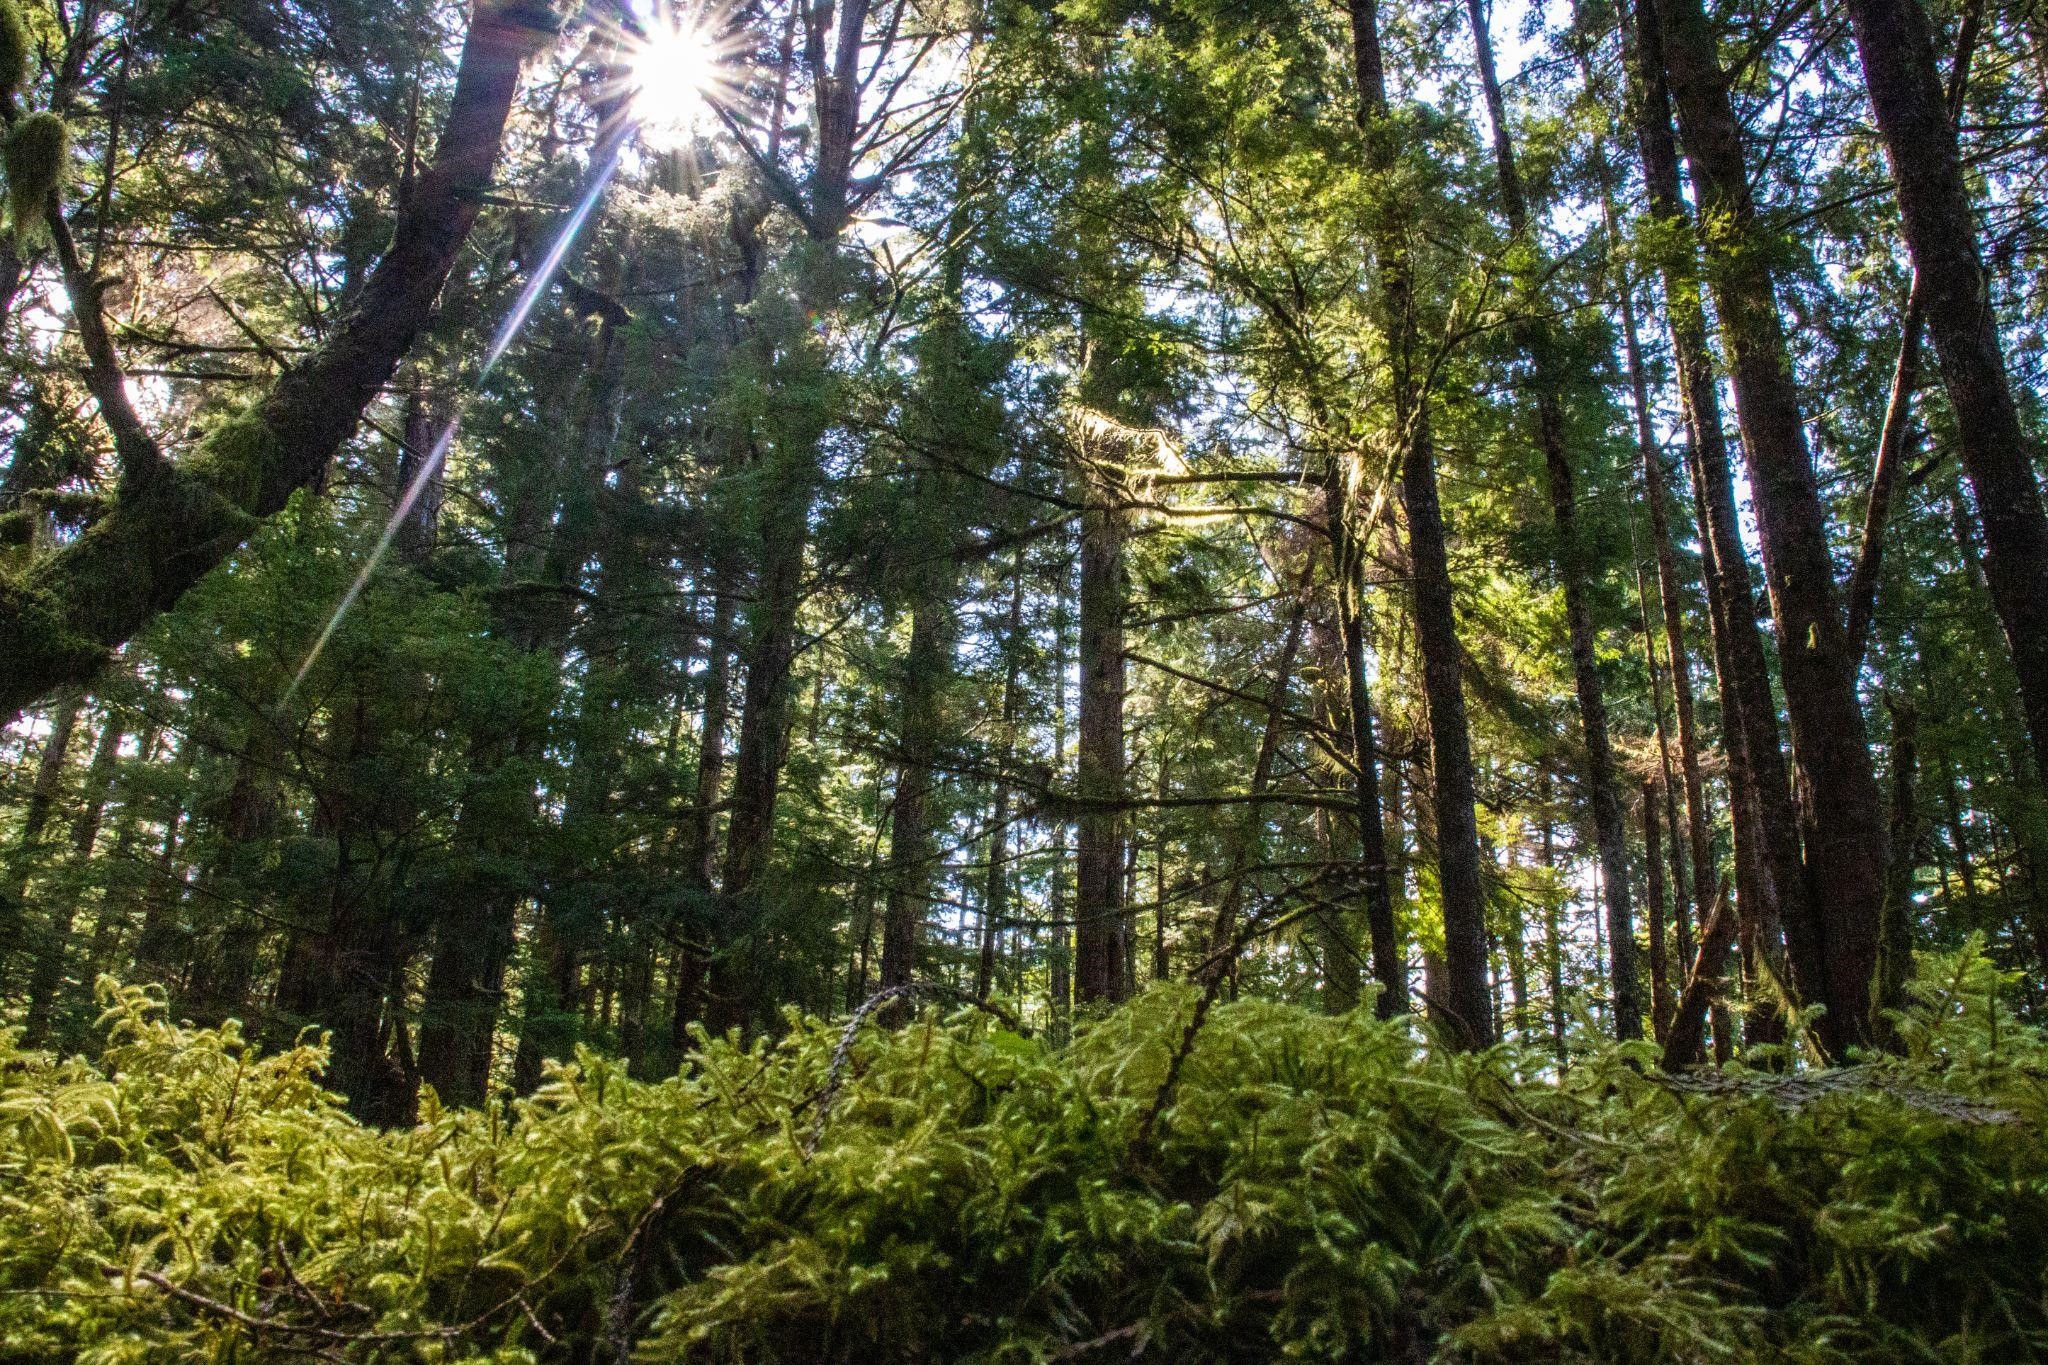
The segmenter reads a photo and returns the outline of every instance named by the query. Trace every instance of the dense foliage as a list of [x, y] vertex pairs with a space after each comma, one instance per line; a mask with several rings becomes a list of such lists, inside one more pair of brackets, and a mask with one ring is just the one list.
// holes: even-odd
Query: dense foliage
[[2048, 1353], [2039, 1082], [2048, 968], [2047, 21], [2035, 0], [370, 0], [0, 0], [0, 992], [2, 1355], [818, 1359], [1111, 1357], [2008, 1359]]
[[2048, 1351], [2041, 1268], [2048, 1260], [2048, 1038], [1997, 1015], [1997, 975], [1974, 951], [1930, 961], [1900, 1059], [1823, 1084], [1735, 1071], [1704, 1092], [1640, 1070], [1641, 1050], [1573, 1034], [1586, 1049], [1563, 1079], [1539, 1077], [1547, 1060], [1510, 1047], [1468, 1056], [1422, 1047], [1414, 1026], [1250, 1000], [1215, 1010], [1155, 1123], [1148, 1122], [1192, 1004], [1186, 989], [1160, 986], [1062, 1049], [1023, 1036], [984, 1013], [929, 1010], [897, 1030], [845, 1029], [795, 1015], [776, 1041], [706, 1040], [678, 1078], [644, 1083], [587, 1051], [505, 1112], [425, 1108], [418, 1126], [381, 1132], [357, 1124], [319, 1083], [316, 1045], [261, 1056], [237, 1029], [181, 1030], [142, 991], [102, 985], [109, 1039], [98, 1063], [1, 1052], [0, 1321], [12, 1358], [107, 1362], [312, 1357], [351, 1360], [1361, 1360], [1792, 1361], [2017, 1360]]

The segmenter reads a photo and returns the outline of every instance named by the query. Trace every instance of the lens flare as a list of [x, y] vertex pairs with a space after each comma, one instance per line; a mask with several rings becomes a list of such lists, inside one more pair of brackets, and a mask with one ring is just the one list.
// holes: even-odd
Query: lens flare
[[642, 142], [659, 150], [672, 150], [711, 130], [720, 104], [731, 105], [740, 92], [731, 61], [735, 55], [706, 10], [657, 5], [624, 38], [624, 81], [632, 118]]
[[[662, 0], [630, 0], [630, 17], [608, 27], [622, 60], [614, 75], [599, 88], [607, 100], [625, 99], [629, 117], [607, 125], [599, 140], [586, 188], [494, 336], [476, 378], [478, 383], [490, 374], [522, 330], [538, 301], [552, 282], [620, 163], [629, 135], [658, 151], [677, 149], [712, 130], [722, 109], [730, 114], [746, 104], [744, 29], [731, 22], [714, 22], [723, 11], [699, 2], [682, 8]], [[297, 693], [385, 557], [399, 529], [428, 484], [441, 474], [460, 427], [460, 406], [400, 497], [374, 548], [316, 640], [285, 693], [280, 708]]]

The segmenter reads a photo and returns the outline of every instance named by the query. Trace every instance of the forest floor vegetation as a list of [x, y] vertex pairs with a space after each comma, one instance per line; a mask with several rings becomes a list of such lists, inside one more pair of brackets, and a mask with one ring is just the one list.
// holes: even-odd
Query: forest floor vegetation
[[1842, 1072], [1658, 1074], [1650, 1050], [1572, 1031], [1561, 1075], [1548, 1045], [1463, 1055], [1429, 1045], [1418, 1024], [1247, 1000], [1214, 1009], [1163, 1106], [1160, 1087], [1195, 1000], [1190, 989], [1159, 986], [1055, 1048], [980, 1012], [929, 1010], [894, 1031], [794, 1016], [775, 1039], [704, 1039], [679, 1076], [643, 1083], [595, 1052], [552, 1070], [539, 1092], [488, 1110], [443, 1109], [427, 1096], [417, 1126], [382, 1132], [355, 1122], [321, 1083], [319, 1045], [262, 1055], [238, 1030], [179, 1027], [146, 990], [101, 981], [106, 1046], [96, 1061], [24, 1051], [0, 1033], [0, 1338], [6, 1359], [65, 1361], [1211, 1361], [2015, 1361], [2048, 1356], [2048, 1040], [2004, 1011], [2000, 973], [1971, 950], [1924, 961], [1900, 1057]]

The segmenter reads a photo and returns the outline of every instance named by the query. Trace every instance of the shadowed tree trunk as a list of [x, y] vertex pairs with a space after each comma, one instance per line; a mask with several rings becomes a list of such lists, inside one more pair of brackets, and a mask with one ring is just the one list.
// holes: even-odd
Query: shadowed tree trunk
[[684, 880], [693, 900], [686, 908], [677, 955], [670, 1035], [671, 1046], [680, 1053], [688, 1042], [688, 1025], [702, 1017], [710, 957], [715, 945], [710, 932], [715, 893], [717, 807], [724, 783], [726, 733], [730, 704], [731, 637], [738, 603], [722, 564], [713, 569], [714, 604], [709, 633], [692, 807], [683, 823], [680, 849]]
[[[461, 867], [435, 918], [419, 1029], [418, 1060], [422, 1077], [450, 1104], [481, 1104], [487, 1091], [508, 973], [516, 952], [516, 913], [533, 888], [530, 842], [536, 818], [535, 769], [550, 740], [554, 693], [527, 699], [498, 732], [477, 745], [455, 833]], [[583, 363], [549, 394], [547, 412], [572, 433], [541, 476], [518, 483], [505, 513], [508, 551], [502, 577], [506, 584], [563, 591], [509, 593], [496, 598], [491, 633], [524, 655], [545, 660], [554, 678], [568, 655], [577, 618], [574, 588], [606, 530], [597, 509], [615, 429], [623, 347], [616, 318], [606, 316], [590, 339]]]
[[[53, 908], [33, 959], [22, 1039], [24, 1046], [38, 1046], [45, 1040], [65, 977], [77, 904], [74, 896], [64, 895]], [[82, 868], [92, 859], [127, 727], [127, 713], [108, 704], [84, 780], [84, 800], [71, 825], [71, 858]], [[100, 914], [105, 915], [110, 891], [104, 892]]]
[[[977, 971], [976, 999], [987, 1000], [995, 984], [996, 944], [1009, 913], [1012, 792], [1006, 780], [997, 780], [991, 818], [989, 865], [983, 904], [983, 923]], [[1000, 713], [1002, 772], [1007, 773], [1016, 756], [1017, 723], [1022, 700], [1021, 684], [1024, 583], [1023, 552], [1017, 551], [1011, 570], [1011, 591], [1002, 643], [1005, 671]]]
[[1898, 203], [1914, 269], [1914, 292], [1921, 300], [1954, 417], [1959, 454], [1972, 486], [1985, 540], [1984, 573], [2010, 649], [2039, 770], [2048, 773], [2048, 561], [2048, 525], [2033, 467], [2038, 454], [2021, 421], [2006, 368], [1950, 105], [1936, 65], [1933, 29], [1919, 0], [1847, 0], [1873, 111], [1896, 178]]
[[1670, 991], [1664, 912], [1664, 892], [1661, 851], [1663, 817], [1659, 809], [1657, 783], [1644, 781], [1641, 794], [1647, 880], [1646, 918], [1648, 933], [1648, 955], [1651, 980], [1651, 1013], [1654, 1039], [1661, 1045], [1667, 1040], [1673, 1014], [1673, 1003]]
[[[1582, 779], [1591, 810], [1597, 854], [1601, 865], [1617, 1038], [1627, 1040], [1641, 1037], [1642, 1003], [1638, 987], [1632, 917], [1626, 823], [1615, 770], [1589, 594], [1592, 567], [1578, 524], [1576, 474], [1566, 444], [1564, 403], [1550, 326], [1539, 319], [1518, 323], [1515, 338], [1530, 365], [1536, 402], [1538, 447], [1543, 451], [1557, 545], [1555, 558], [1565, 604], [1568, 635], [1584, 748]], [[1537, 246], [1529, 231], [1529, 210], [1508, 125], [1487, 22], [1487, 0], [1466, 0], [1489, 118], [1503, 213], [1512, 237]]]
[[[1689, 881], [1680, 870], [1681, 852], [1674, 836], [1674, 922], [1683, 926], [1687, 917], [1683, 898], [1690, 889], [1696, 922], [1703, 925], [1708, 914], [1715, 863], [1701, 762], [1691, 661], [1684, 628], [1684, 583], [1681, 578], [1670, 519], [1671, 502], [1664, 455], [1654, 432], [1648, 384], [1638, 332], [1632, 281], [1621, 271], [1616, 296], [1621, 317], [1635, 428], [1659, 592], [1665, 661], [1672, 683], [1680, 771], [1683, 781], [1686, 835], [1692, 874]], [[1611, 196], [1604, 195], [1605, 159], [1602, 155], [1603, 203], [1611, 231], [1614, 218]], [[1676, 802], [1667, 774], [1662, 796], [1668, 805]], [[1682, 931], [1679, 940], [1683, 954], [1691, 935]], [[1660, 756], [1668, 766], [1669, 752], [1660, 740]], [[1754, 841], [1755, 831], [1741, 830], [1738, 835]]]
[[1676, 1008], [1673, 1023], [1665, 1042], [1661, 1064], [1666, 1071], [1674, 1071], [1700, 1064], [1704, 1060], [1707, 1019], [1721, 989], [1724, 968], [1735, 937], [1735, 923], [1724, 892], [1716, 899], [1702, 928], [1699, 951], [1689, 970], [1686, 983]]
[[1343, 690], [1332, 698], [1332, 713], [1342, 713], [1339, 728], [1348, 734], [1353, 765], [1358, 845], [1356, 876], [1367, 925], [1373, 975], [1379, 986], [1374, 1009], [1379, 1018], [1390, 1018], [1409, 1009], [1407, 968], [1395, 916], [1380, 786], [1381, 767], [1366, 654], [1369, 624], [1364, 596], [1364, 547], [1353, 523], [1360, 513], [1351, 462], [1333, 460], [1325, 488], [1326, 524], [1330, 540], [1338, 643], [1332, 673], [1341, 673]]
[[5, 994], [14, 959], [27, 933], [26, 893], [40, 847], [61, 786], [68, 754], [84, 702], [84, 692], [75, 689], [60, 697], [50, 711], [50, 728], [37, 763], [36, 773], [12, 848], [8, 850], [4, 865], [4, 883], [0, 883], [0, 994]]
[[1742, 131], [1731, 104], [1727, 77], [1716, 62], [1715, 32], [1699, 0], [1650, 0], [1663, 29], [1663, 59], [1689, 165], [1699, 186], [1708, 271], [1728, 355], [1779, 641], [1781, 669], [1800, 780], [1799, 813], [1806, 846], [1807, 897], [1801, 914], [1784, 916], [1795, 986], [1804, 998], [1827, 1006], [1816, 1035], [1831, 1058], [1870, 1040], [1871, 1002], [1887, 854], [1887, 834], [1834, 575], [1832, 556], [1769, 258], [1761, 242]]
[[210, 817], [220, 840], [214, 858], [199, 879], [198, 894], [202, 902], [214, 907], [219, 929], [197, 951], [190, 982], [178, 1007], [200, 1023], [214, 1024], [247, 1014], [260, 946], [270, 927], [261, 902], [266, 892], [260, 873], [271, 855], [283, 809], [277, 774], [284, 752], [284, 738], [271, 717], [260, 709], [250, 716], [243, 752], [234, 760], [234, 775], [222, 804]]
[[1125, 794], [1124, 700], [1125, 696], [1123, 513], [1110, 504], [1113, 491], [1091, 480], [1081, 531], [1079, 609], [1080, 710], [1077, 740], [1076, 791], [1085, 801], [1077, 820], [1074, 992], [1078, 1004], [1112, 1002], [1122, 998], [1126, 812], [1119, 805]]
[[[1416, 628], [1430, 725], [1435, 842], [1445, 934], [1445, 985], [1432, 1010], [1458, 1045], [1480, 1048], [1491, 1043], [1491, 998], [1470, 736], [1463, 690], [1461, 655], [1448, 561], [1448, 535], [1440, 502], [1426, 393], [1413, 314], [1413, 285], [1406, 233], [1395, 206], [1370, 228], [1393, 363], [1393, 424], [1399, 443], [1400, 488], [1407, 521]], [[1398, 157], [1387, 99], [1376, 0], [1349, 0], [1354, 69], [1368, 166], [1385, 172]]]
[[[1049, 823], [1049, 829], [1054, 841], [1047, 909], [1051, 937], [1047, 966], [1048, 1007], [1054, 1042], [1065, 1042], [1069, 1034], [1073, 996], [1073, 953], [1067, 901], [1068, 821], [1062, 816]], [[1068, 738], [1068, 711], [1067, 666], [1071, 615], [1069, 605], [1073, 573], [1071, 561], [1061, 561], [1054, 601], [1052, 666], [1054, 695], [1053, 722], [1053, 772], [1065, 773]]]

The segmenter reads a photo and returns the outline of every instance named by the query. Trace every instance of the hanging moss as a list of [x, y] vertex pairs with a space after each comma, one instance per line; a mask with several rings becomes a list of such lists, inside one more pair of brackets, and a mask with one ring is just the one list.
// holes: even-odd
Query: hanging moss
[[48, 232], [44, 214], [52, 196], [61, 189], [69, 157], [69, 130], [61, 118], [49, 112], [39, 112], [19, 121], [9, 135], [5, 150], [9, 219], [18, 241], [28, 244], [42, 240]]
[[14, 0], [0, 0], [0, 98], [11, 100], [18, 97], [28, 80], [31, 44], [26, 25]]

